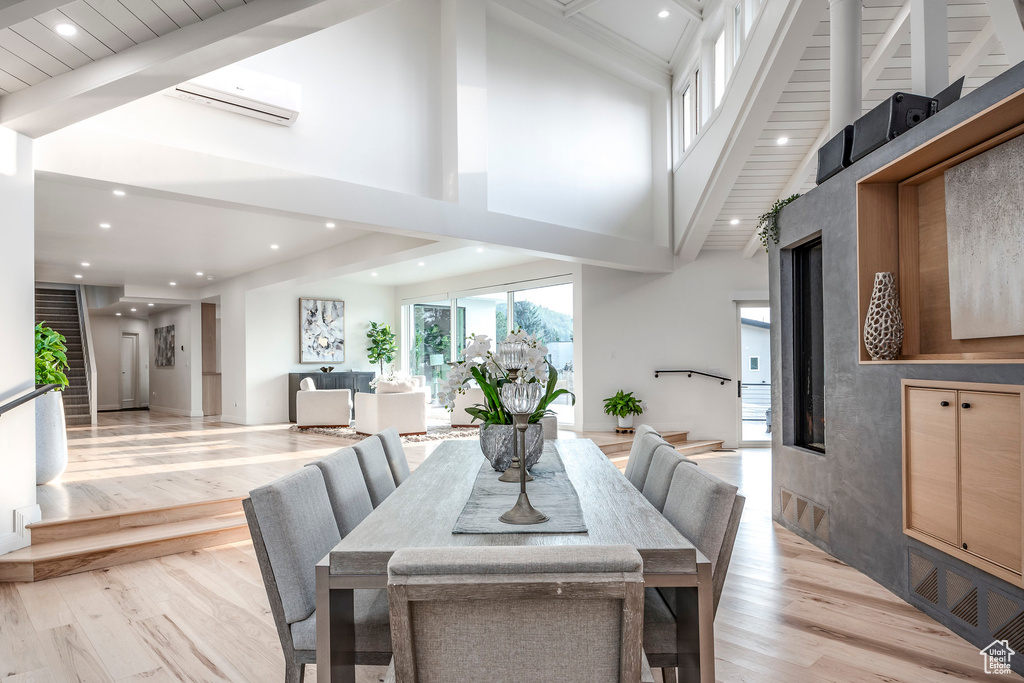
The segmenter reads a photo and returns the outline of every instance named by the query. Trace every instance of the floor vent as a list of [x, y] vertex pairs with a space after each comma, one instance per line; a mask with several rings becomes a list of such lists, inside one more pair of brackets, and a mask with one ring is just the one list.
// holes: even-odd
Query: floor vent
[[780, 495], [783, 518], [795, 526], [799, 527], [813, 536], [827, 543], [829, 539], [829, 517], [827, 508], [819, 504], [797, 495], [785, 489], [780, 489]]

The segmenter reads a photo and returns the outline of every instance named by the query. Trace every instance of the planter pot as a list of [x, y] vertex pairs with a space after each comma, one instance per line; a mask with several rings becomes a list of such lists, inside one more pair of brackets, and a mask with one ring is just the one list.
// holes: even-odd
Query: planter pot
[[543, 429], [543, 437], [545, 441], [552, 441], [558, 439], [558, 418], [555, 416], [548, 416], [541, 418], [540, 423]]
[[633, 428], [634, 420], [634, 415], [631, 414], [624, 417], [617, 417], [619, 429], [629, 429]]
[[[503, 472], [508, 468], [514, 455], [515, 429], [513, 425], [493, 425], [489, 426], [481, 425], [480, 430], [480, 445], [484, 455], [496, 471]], [[544, 436], [542, 424], [536, 423], [529, 425], [526, 431], [527, 469], [531, 468], [540, 458], [543, 450]]]
[[43, 485], [59, 478], [66, 468], [68, 461], [68, 449], [65, 417], [61, 392], [51, 391], [35, 399], [36, 431], [36, 485]]

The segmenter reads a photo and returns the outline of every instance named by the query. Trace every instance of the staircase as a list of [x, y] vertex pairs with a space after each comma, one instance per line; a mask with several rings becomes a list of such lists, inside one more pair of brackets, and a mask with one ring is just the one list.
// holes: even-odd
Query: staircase
[[91, 424], [90, 402], [82, 327], [78, 297], [80, 296], [78, 289], [63, 289], [36, 287], [35, 306], [36, 321], [41, 322], [63, 335], [66, 339], [69, 368], [65, 371], [70, 384], [62, 391], [66, 422], [69, 425], [84, 425]]
[[[634, 434], [605, 434], [597, 435], [588, 433], [587, 437], [592, 439], [599, 447], [620, 470], [624, 470], [626, 466], [632, 445]], [[688, 432], [684, 431], [677, 432], [666, 432], [660, 435], [681, 454], [687, 456], [723, 448], [723, 441], [705, 440], [692, 441], [688, 439]]]

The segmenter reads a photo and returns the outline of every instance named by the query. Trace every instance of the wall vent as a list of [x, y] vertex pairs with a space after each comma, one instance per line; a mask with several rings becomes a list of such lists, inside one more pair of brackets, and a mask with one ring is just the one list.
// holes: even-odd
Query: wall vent
[[785, 489], [780, 489], [780, 497], [783, 519], [826, 543], [829, 541], [829, 517], [827, 508], [824, 506]]
[[978, 627], [978, 590], [970, 579], [947, 568], [945, 573], [946, 599], [946, 607], [952, 614], [966, 623], [974, 627]]
[[938, 571], [934, 563], [923, 556], [911, 551], [910, 555], [911, 575], [911, 584], [912, 592], [934, 604], [938, 604]]
[[1005, 625], [1021, 611], [1021, 604], [994, 591], [990, 590], [987, 592], [988, 606], [988, 628], [990, 633], [995, 634], [1001, 627]]

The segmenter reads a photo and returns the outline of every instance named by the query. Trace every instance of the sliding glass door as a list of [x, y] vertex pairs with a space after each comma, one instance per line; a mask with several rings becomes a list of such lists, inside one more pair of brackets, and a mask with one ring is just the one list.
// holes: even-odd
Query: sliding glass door
[[[513, 303], [512, 329], [520, 328], [538, 338], [548, 349], [548, 359], [559, 373], [557, 388], [564, 388], [571, 392], [574, 390], [573, 367], [574, 338], [573, 331], [573, 284], [568, 283], [514, 291], [512, 295]], [[551, 407], [562, 424], [574, 424], [574, 410], [568, 396], [561, 396]]]
[[426, 377], [427, 385], [431, 388], [433, 397], [437, 396], [439, 386], [446, 380], [448, 373], [448, 364], [452, 361], [453, 339], [465, 338], [465, 316], [456, 312], [456, 320], [453, 328], [452, 314], [453, 310], [451, 299], [417, 304], [410, 307], [411, 319], [411, 339], [409, 365], [412, 375], [422, 375]]

